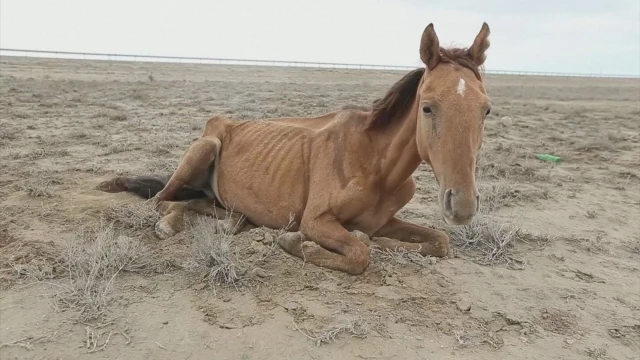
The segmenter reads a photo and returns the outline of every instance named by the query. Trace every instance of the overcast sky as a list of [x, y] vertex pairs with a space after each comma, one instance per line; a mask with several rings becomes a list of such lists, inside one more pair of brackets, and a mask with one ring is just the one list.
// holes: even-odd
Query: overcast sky
[[640, 74], [640, 0], [384, 0], [320, 0], [314, 1], [292, 0], [211, 0], [207, 1], [179, 0], [0, 0], [0, 46], [6, 48], [213, 57], [404, 65], [420, 65], [418, 52], [421, 33], [429, 22], [433, 22], [441, 44], [470, 45], [485, 20], [492, 30], [486, 67], [490, 69], [598, 73]]

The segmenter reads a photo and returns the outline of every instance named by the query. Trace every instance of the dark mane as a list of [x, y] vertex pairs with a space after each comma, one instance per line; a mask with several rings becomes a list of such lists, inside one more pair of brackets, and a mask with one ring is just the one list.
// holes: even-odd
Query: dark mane
[[[419, 68], [410, 72], [394, 84], [384, 97], [375, 101], [372, 107], [372, 111], [367, 124], [367, 129], [382, 128], [389, 124], [396, 118], [402, 118], [411, 107], [411, 102], [414, 101], [420, 82], [425, 71], [425, 68]], [[468, 49], [464, 48], [442, 48], [441, 46], [439, 63], [447, 63], [466, 68], [472, 71], [478, 80], [482, 81], [482, 78], [479, 67], [471, 60], [471, 56]]]
[[374, 101], [372, 111], [367, 126], [368, 129], [379, 128], [384, 127], [393, 121], [393, 119], [404, 116], [411, 106], [411, 102], [415, 100], [416, 93], [420, 82], [425, 71], [425, 68], [420, 68], [412, 71], [395, 83], [383, 98]]

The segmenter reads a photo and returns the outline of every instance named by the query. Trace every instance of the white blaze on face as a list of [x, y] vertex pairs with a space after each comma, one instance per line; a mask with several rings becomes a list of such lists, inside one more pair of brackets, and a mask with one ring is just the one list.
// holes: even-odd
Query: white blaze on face
[[463, 97], [466, 89], [466, 83], [464, 79], [462, 78], [460, 78], [457, 88], [457, 93], [461, 96]]

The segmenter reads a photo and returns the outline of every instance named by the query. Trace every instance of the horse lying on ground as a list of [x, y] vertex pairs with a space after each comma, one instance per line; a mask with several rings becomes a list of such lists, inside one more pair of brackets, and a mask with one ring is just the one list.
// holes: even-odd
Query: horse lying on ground
[[[244, 218], [254, 225], [278, 229], [288, 226], [290, 231], [277, 239], [278, 244], [287, 252], [315, 265], [352, 274], [361, 274], [370, 262], [369, 244], [373, 243], [384, 249], [401, 248], [439, 257], [450, 254], [449, 236], [444, 232], [410, 223], [396, 217], [397, 212], [413, 198], [416, 187], [412, 175], [422, 161], [430, 164], [439, 185], [438, 203], [445, 221], [453, 225], [469, 224], [478, 210], [480, 201], [475, 179], [476, 160], [483, 141], [484, 121], [490, 110], [490, 102], [485, 90], [481, 70], [489, 44], [489, 27], [485, 22], [470, 48], [441, 48], [432, 23], [424, 30], [420, 45], [420, 56], [426, 67], [413, 70], [394, 84], [385, 97], [375, 102], [370, 111], [349, 109], [309, 118], [279, 118], [262, 121], [233, 121], [220, 117], [209, 118], [201, 137], [192, 144], [182, 157], [177, 169], [169, 179], [149, 177], [119, 177], [102, 183], [98, 188], [111, 192], [128, 191], [143, 197], [156, 199], [164, 216], [156, 225], [156, 233], [163, 239], [182, 230], [184, 209], [224, 216], [220, 208], [234, 211], [229, 221], [234, 228]], [[185, 205], [178, 201], [193, 199]], [[211, 206], [214, 199], [219, 209]]]

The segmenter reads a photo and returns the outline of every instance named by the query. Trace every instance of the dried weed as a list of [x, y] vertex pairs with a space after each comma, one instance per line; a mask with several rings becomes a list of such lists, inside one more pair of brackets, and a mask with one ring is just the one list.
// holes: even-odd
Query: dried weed
[[189, 223], [187, 231], [191, 241], [191, 258], [189, 264], [189, 268], [196, 271], [203, 272], [206, 279], [215, 291], [216, 286], [239, 288], [247, 271], [247, 264], [241, 261], [239, 257], [239, 246], [234, 242], [233, 235], [237, 229], [227, 226], [223, 226], [224, 222], [214, 218], [198, 216], [193, 223]]
[[79, 320], [84, 322], [106, 318], [108, 305], [112, 302], [111, 292], [116, 278], [121, 272], [146, 273], [157, 271], [162, 268], [163, 263], [157, 255], [149, 247], [138, 240], [117, 233], [113, 227], [113, 223], [105, 224], [101, 223], [99, 228], [89, 230], [79, 234], [66, 244], [66, 251], [63, 262], [68, 271], [69, 283], [61, 292], [55, 294], [56, 304], [63, 309], [71, 309], [79, 312], [78, 316]]
[[117, 223], [128, 229], [135, 231], [145, 231], [149, 229], [153, 229], [156, 223], [160, 220], [161, 216], [160, 212], [157, 210], [154, 201], [150, 199], [142, 202], [111, 205], [103, 212], [103, 218], [109, 221]]
[[308, 329], [302, 330], [294, 321], [294, 325], [297, 330], [311, 340], [318, 346], [322, 345], [324, 343], [328, 343], [335, 342], [341, 333], [345, 333], [349, 334], [353, 337], [362, 338], [366, 338], [370, 331], [369, 325], [362, 317], [357, 317], [353, 319], [346, 319], [343, 321], [316, 332]]

